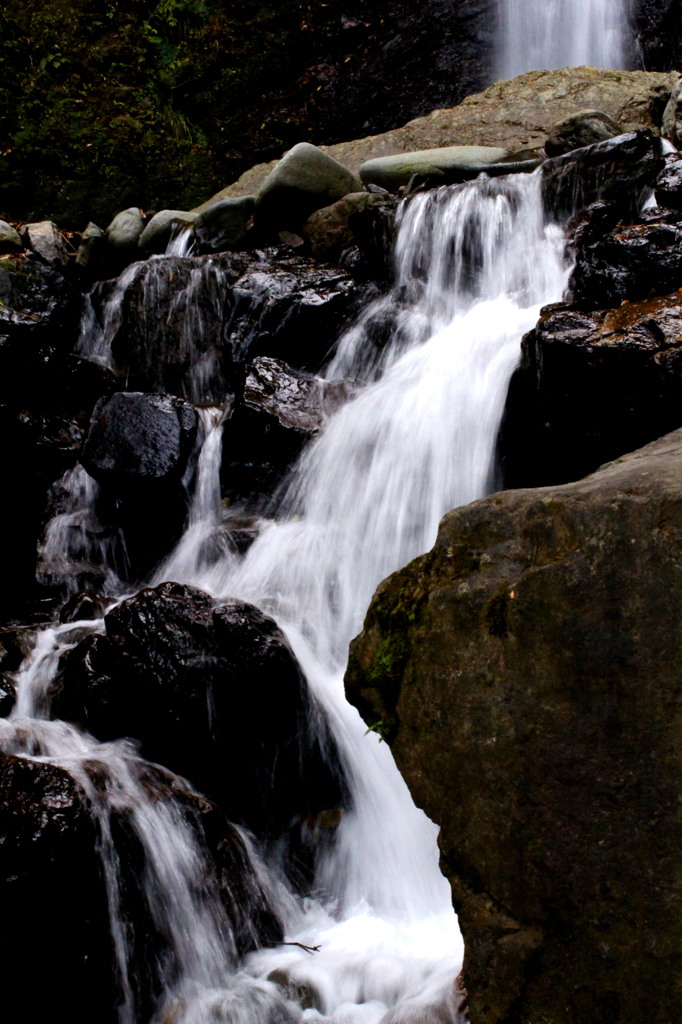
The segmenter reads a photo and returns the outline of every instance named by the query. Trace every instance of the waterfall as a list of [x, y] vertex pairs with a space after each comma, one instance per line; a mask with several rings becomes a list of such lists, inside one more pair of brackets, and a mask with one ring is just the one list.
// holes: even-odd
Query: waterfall
[[495, 64], [496, 78], [509, 79], [531, 70], [583, 65], [620, 69], [629, 66], [631, 49], [630, 0], [514, 0], [498, 0], [497, 50]]
[[[449, 999], [462, 950], [447, 887], [438, 869], [435, 827], [414, 806], [385, 745], [371, 735], [344, 698], [342, 681], [349, 640], [360, 630], [365, 610], [379, 581], [433, 544], [441, 516], [451, 508], [481, 496], [491, 487], [495, 440], [522, 333], [535, 324], [541, 304], [561, 298], [568, 278], [561, 230], [545, 223], [538, 175], [475, 182], [415, 197], [403, 209], [396, 252], [396, 283], [390, 296], [379, 300], [380, 311], [393, 306], [397, 326], [392, 340], [367, 371], [368, 385], [335, 415], [307, 452], [280, 495], [277, 516], [263, 531], [241, 563], [225, 557], [195, 573], [177, 559], [177, 580], [195, 584], [220, 598], [237, 597], [254, 603], [276, 618], [287, 634], [315, 694], [328, 713], [353, 783], [353, 809], [342, 821], [333, 850], [320, 866], [316, 883], [323, 898], [288, 928], [297, 941], [323, 947], [313, 959], [298, 951], [264, 951], [252, 959], [252, 969], [266, 977], [274, 972], [313, 992], [332, 1020], [379, 1022], [389, 1006]], [[328, 376], [362, 364], [363, 325], [377, 310], [370, 310], [341, 342]]]
[[[218, 599], [237, 598], [252, 602], [275, 617], [291, 643], [318, 703], [325, 708], [343, 758], [352, 792], [352, 806], [342, 818], [334, 846], [320, 856], [312, 896], [301, 902], [285, 891], [275, 866], [256, 865], [260, 878], [269, 878], [291, 945], [259, 951], [238, 968], [227, 925], [214, 895], [211, 869], [178, 804], [153, 801], [144, 785], [146, 767], [126, 742], [101, 744], [65, 723], [47, 721], [52, 678], [62, 652], [102, 622], [53, 627], [38, 634], [34, 652], [15, 679], [20, 697], [12, 720], [0, 724], [0, 749], [66, 767], [89, 798], [98, 825], [121, 994], [120, 1024], [150, 1024], [136, 1009], [129, 940], [122, 918], [121, 865], [111, 824], [112, 816], [124, 811], [144, 854], [144, 892], [149, 913], [170, 950], [154, 1021], [233, 1024], [291, 1024], [302, 1019], [312, 1024], [416, 1024], [423, 1020], [461, 1021], [454, 982], [462, 960], [462, 946], [447, 883], [438, 870], [437, 828], [415, 807], [386, 747], [344, 700], [343, 676], [349, 641], [358, 631], [377, 583], [433, 544], [441, 516], [454, 506], [482, 496], [492, 485], [495, 440], [522, 333], [535, 324], [541, 304], [561, 299], [568, 277], [562, 230], [545, 222], [538, 175], [478, 181], [413, 197], [401, 208], [394, 285], [341, 340], [326, 376], [352, 375], [364, 384], [355, 397], [333, 415], [277, 495], [276, 511], [242, 559], [213, 542], [222, 515], [219, 478], [222, 410], [202, 410], [203, 447], [198, 462], [187, 532], [155, 578], [195, 584]], [[367, 351], [371, 318], [389, 314], [395, 327], [383, 349]], [[55, 526], [46, 547], [69, 557], [67, 521]], [[76, 476], [72, 489], [92, 505], [91, 485]], [[293, 998], [317, 1009], [300, 1010], [279, 995], [274, 980]]]

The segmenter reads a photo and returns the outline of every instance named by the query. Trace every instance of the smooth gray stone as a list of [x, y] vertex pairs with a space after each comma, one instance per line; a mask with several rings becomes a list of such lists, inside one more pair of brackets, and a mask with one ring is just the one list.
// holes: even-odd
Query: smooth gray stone
[[160, 211], [154, 215], [144, 229], [138, 240], [138, 247], [145, 252], [159, 254], [165, 252], [169, 242], [179, 230], [194, 223], [197, 215], [191, 212], [165, 209]]
[[675, 145], [678, 149], [682, 147], [682, 77], [674, 87], [669, 100], [664, 111], [661, 131], [662, 135]]
[[253, 195], [243, 197], [227, 198], [210, 206], [196, 217], [193, 231], [195, 243], [200, 252], [217, 252], [237, 248], [245, 242], [247, 234], [252, 224], [256, 199]]
[[97, 251], [103, 243], [105, 236], [104, 231], [92, 222], [89, 222], [81, 236], [81, 240], [76, 257], [76, 264], [80, 267], [84, 267], [89, 266], [94, 259]]
[[258, 222], [274, 230], [285, 229], [297, 229], [313, 211], [325, 207], [351, 193], [364, 191], [364, 185], [354, 174], [337, 161], [311, 144], [299, 143], [290, 150], [267, 176], [256, 198], [256, 217]]
[[508, 154], [507, 150], [500, 147], [474, 146], [452, 146], [443, 148], [411, 152], [368, 160], [360, 166], [359, 172], [362, 183], [377, 185], [392, 191], [408, 184], [414, 175], [446, 174], [474, 169], [504, 161]]
[[109, 225], [106, 231], [108, 242], [111, 247], [118, 249], [137, 247], [138, 241], [143, 232], [145, 226], [143, 217], [140, 208], [131, 207], [117, 214]]
[[26, 224], [22, 230], [22, 237], [25, 247], [33, 251], [43, 262], [49, 265], [58, 265], [63, 266], [69, 263], [69, 255], [68, 250], [64, 239], [56, 225], [51, 220]]
[[19, 251], [23, 249], [23, 245], [19, 233], [9, 224], [5, 220], [0, 220], [0, 253], [9, 253]]
[[557, 123], [550, 131], [545, 146], [545, 150], [548, 156], [555, 156], [612, 138], [622, 134], [623, 130], [615, 121], [602, 111], [593, 109], [579, 111]]

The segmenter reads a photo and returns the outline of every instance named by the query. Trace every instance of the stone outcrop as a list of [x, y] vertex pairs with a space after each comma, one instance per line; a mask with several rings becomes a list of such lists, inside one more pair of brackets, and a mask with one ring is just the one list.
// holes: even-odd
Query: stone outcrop
[[280, 360], [260, 356], [249, 366], [240, 400], [223, 428], [222, 491], [228, 499], [266, 504], [306, 444], [320, 429], [328, 417], [352, 395], [352, 386], [345, 381], [328, 381], [291, 368]]
[[[626, 132], [647, 127], [659, 131], [665, 106], [678, 79], [678, 72], [622, 72], [582, 67], [530, 72], [510, 81], [497, 82], [482, 92], [469, 96], [456, 107], [436, 110], [380, 135], [319, 147], [354, 172], [366, 160], [420, 150], [437, 149], [454, 145], [500, 147], [509, 152], [541, 148], [556, 123], [584, 109], [600, 109]], [[257, 191], [276, 162], [254, 166], [215, 197], [239, 196]]]
[[447, 514], [433, 550], [384, 582], [377, 591], [360, 637], [353, 644], [345, 687], [369, 724], [386, 737], [418, 804], [440, 825], [441, 865], [451, 884], [465, 942], [464, 975], [472, 1024], [570, 1024], [588, 1020], [597, 1024], [668, 1024], [682, 1018], [682, 917], [679, 804], [682, 757], [679, 676], [682, 652], [679, 612], [682, 595], [682, 432], [678, 431], [578, 482], [553, 489], [506, 491]]

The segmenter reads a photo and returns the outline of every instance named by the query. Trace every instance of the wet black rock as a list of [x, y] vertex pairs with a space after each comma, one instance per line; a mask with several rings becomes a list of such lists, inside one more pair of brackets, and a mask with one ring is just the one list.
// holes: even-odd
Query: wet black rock
[[103, 598], [93, 591], [87, 590], [81, 590], [71, 596], [64, 604], [59, 612], [59, 619], [60, 623], [74, 622], [86, 620], [95, 620], [103, 616], [106, 603]]
[[223, 435], [223, 456], [221, 470], [223, 494], [233, 499], [247, 499], [250, 505], [266, 502], [305, 445], [319, 430], [327, 418], [352, 395], [352, 387], [346, 382], [325, 380], [291, 368], [280, 360], [262, 357], [254, 360], [248, 371], [241, 400], [225, 425]]
[[[310, 258], [290, 255], [288, 250], [269, 249], [246, 253], [222, 253], [214, 256], [156, 259], [141, 266], [123, 295], [121, 322], [111, 345], [115, 364], [132, 389], [172, 393], [200, 403], [221, 403], [241, 389], [245, 364], [260, 355], [277, 356], [298, 367], [315, 370], [323, 363], [342, 329], [361, 302], [367, 289], [341, 268], [319, 263]], [[94, 299], [99, 308], [105, 303], [109, 293], [104, 287]]]
[[[60, 271], [45, 264], [33, 256], [19, 255], [13, 258], [3, 260], [0, 266], [0, 306], [24, 315], [37, 324], [43, 325], [50, 334], [50, 340], [60, 341], [65, 348], [69, 342], [69, 332], [76, 330], [80, 310], [80, 297], [73, 285]], [[0, 323], [0, 337], [3, 333], [3, 327]]]
[[118, 392], [109, 398], [100, 400], [94, 408], [81, 457], [83, 466], [101, 484], [122, 492], [137, 485], [151, 488], [180, 480], [185, 470], [195, 442], [198, 422], [196, 411], [187, 403], [173, 396], [130, 392]]
[[668, 218], [627, 225], [616, 223], [619, 208], [614, 207], [597, 207], [594, 218], [587, 221], [575, 234], [576, 261], [569, 285], [570, 294], [577, 305], [585, 309], [603, 309], [619, 305], [624, 300], [634, 301], [667, 294], [679, 287], [682, 282], [682, 224]]
[[[115, 973], [110, 923], [98, 842], [98, 829], [90, 801], [66, 771], [51, 764], [42, 764], [3, 753], [0, 757], [0, 881], [4, 927], [0, 943], [4, 1005], [29, 1024], [38, 1024], [51, 1015], [83, 1024], [94, 1019], [112, 1024], [117, 1019], [118, 983]], [[217, 807], [187, 789], [181, 781], [154, 766], [137, 765], [144, 797], [160, 803], [173, 803], [175, 817], [183, 816], [207, 857], [204, 864], [197, 864], [198, 887], [205, 886], [208, 899], [218, 898], [228, 919], [237, 956], [282, 939], [282, 928], [256, 878], [241, 836]], [[120, 801], [108, 818], [120, 869], [121, 922], [131, 945], [129, 985], [138, 1018], [149, 1019], [160, 991], [159, 970], [173, 955], [166, 936], [159, 932], [144, 890], [145, 854], [125, 801]], [[108, 769], [94, 753], [86, 768], [93, 795], [104, 787]], [[25, 987], [26, 966], [39, 956], [41, 985]]]
[[101, 400], [94, 409], [81, 454], [81, 463], [101, 486], [97, 511], [99, 520], [104, 527], [121, 531], [126, 551], [126, 574], [129, 579], [138, 580], [146, 577], [180, 538], [187, 511], [187, 497], [183, 477], [194, 449], [198, 426], [196, 409], [175, 396], [132, 392], [118, 392], [110, 398]]
[[662, 207], [682, 211], [682, 157], [677, 154], [666, 156], [664, 167], [656, 180], [655, 189], [656, 202]]
[[545, 307], [536, 328], [523, 338], [521, 362], [511, 381], [499, 445], [505, 486], [512, 487], [548, 485], [578, 479], [606, 462], [635, 449], [682, 425], [682, 293], [623, 305], [613, 310], [588, 312], [563, 304]]
[[31, 621], [40, 609], [32, 610], [25, 604], [41, 597], [34, 592], [36, 549], [46, 515], [49, 488], [65, 471], [75, 466], [93, 406], [100, 396], [110, 394], [116, 384], [112, 374], [102, 367], [42, 344], [36, 346], [0, 340], [0, 367], [7, 372], [0, 373], [0, 429], [2, 433], [6, 479], [12, 480], [12, 500], [5, 503], [3, 539], [4, 586], [0, 590], [0, 620], [18, 616]]
[[55, 715], [77, 722], [103, 740], [129, 735], [141, 741], [143, 755], [184, 776], [223, 808], [230, 819], [248, 826], [261, 836], [270, 839], [292, 829], [302, 831], [317, 812], [339, 804], [343, 796], [337, 752], [322, 714], [308, 692], [306, 681], [287, 643], [274, 621], [246, 603], [216, 606], [206, 593], [168, 582], [155, 589], [145, 589], [110, 612], [105, 619], [106, 635], [88, 638], [67, 655], [54, 708]]
[[582, 208], [598, 200], [606, 200], [618, 203], [621, 217], [634, 216], [638, 210], [644, 188], [653, 186], [662, 165], [661, 140], [648, 129], [629, 133], [549, 159], [542, 166], [542, 187], [545, 206], [556, 219], [568, 219]]
[[[3, 911], [3, 927], [0, 934], [0, 958], [4, 1008], [8, 1018], [23, 1019], [29, 1024], [39, 1024], [51, 1017], [86, 1024], [95, 1018], [106, 1024], [114, 1024], [116, 999], [112, 968], [113, 958], [106, 899], [100, 868], [95, 852], [97, 836], [84, 795], [64, 769], [0, 753], [0, 889]], [[39, 964], [39, 973], [30, 984], [28, 964]]]

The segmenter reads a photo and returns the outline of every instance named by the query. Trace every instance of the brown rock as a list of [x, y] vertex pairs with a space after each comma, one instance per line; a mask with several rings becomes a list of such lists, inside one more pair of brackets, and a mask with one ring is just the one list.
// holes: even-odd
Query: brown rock
[[354, 642], [345, 686], [369, 723], [381, 718], [394, 754], [418, 804], [440, 825], [441, 865], [450, 882], [465, 941], [465, 975], [471, 1024], [616, 1024], [665, 1024], [682, 1019], [682, 825], [679, 813], [682, 771], [682, 707], [680, 700], [682, 564], [682, 431], [678, 431], [578, 482], [553, 489], [512, 491], [494, 495], [445, 516], [434, 550], [384, 582], [377, 591], [361, 636]]

